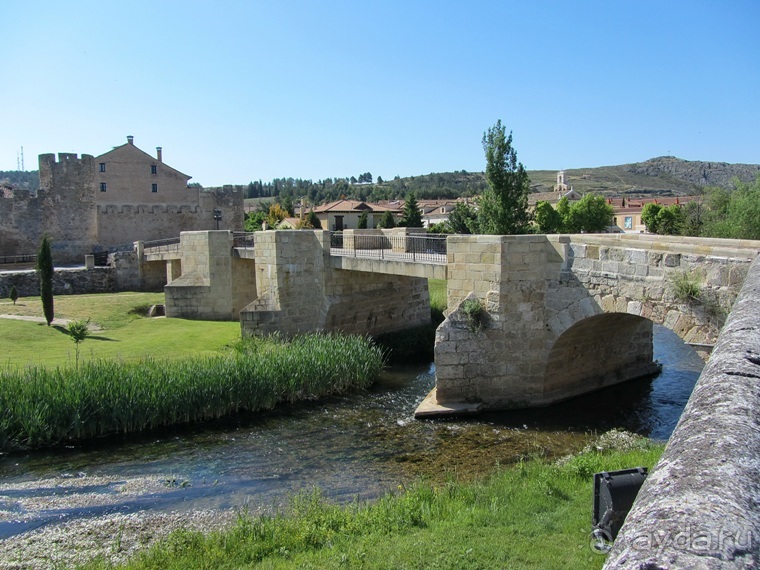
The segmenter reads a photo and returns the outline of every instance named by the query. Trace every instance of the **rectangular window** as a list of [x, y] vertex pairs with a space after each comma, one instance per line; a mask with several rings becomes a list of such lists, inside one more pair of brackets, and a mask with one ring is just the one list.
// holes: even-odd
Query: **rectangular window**
[[632, 229], [632, 219], [634, 219], [630, 216], [626, 216], [625, 219], [624, 225], [625, 229]]
[[106, 164], [104, 163], [99, 163], [99, 166], [100, 172], [105, 172], [106, 170]]
[[157, 174], [157, 165], [151, 165], [151, 174]]
[[158, 187], [156, 183], [153, 183], [151, 189], [153, 193], [157, 193], [158, 189]]
[[100, 191], [102, 192], [106, 192], [107, 188], [107, 186], [105, 182], [101, 182], [100, 185]]

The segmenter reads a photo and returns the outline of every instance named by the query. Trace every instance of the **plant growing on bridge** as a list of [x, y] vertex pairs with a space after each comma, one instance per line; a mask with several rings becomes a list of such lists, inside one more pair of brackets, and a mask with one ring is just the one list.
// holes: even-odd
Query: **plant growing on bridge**
[[674, 271], [669, 275], [668, 279], [671, 291], [677, 301], [684, 303], [695, 304], [700, 302], [702, 293], [701, 288], [701, 277], [698, 273], [689, 271]]
[[487, 312], [481, 300], [474, 298], [467, 298], [462, 304], [460, 309], [465, 318], [466, 325], [469, 331], [474, 333], [480, 331], [485, 325], [487, 317]]

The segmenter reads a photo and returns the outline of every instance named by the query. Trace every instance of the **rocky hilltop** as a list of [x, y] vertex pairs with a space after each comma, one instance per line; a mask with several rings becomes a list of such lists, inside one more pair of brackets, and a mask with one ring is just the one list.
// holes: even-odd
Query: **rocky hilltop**
[[[689, 161], [670, 156], [664, 156], [637, 163], [593, 168], [569, 169], [565, 171], [568, 184], [581, 192], [594, 192], [609, 195], [687, 195], [695, 193], [708, 186], [731, 188], [731, 179], [736, 178], [744, 182], [751, 182], [760, 175], [760, 164], [734, 164], [722, 162]], [[556, 171], [529, 171], [533, 191], [551, 191], [556, 181]]]
[[713, 162], [689, 161], [669, 156], [664, 156], [651, 159], [641, 163], [622, 165], [629, 172], [649, 177], [668, 176], [699, 186], [713, 186], [728, 187], [731, 180], [735, 177], [745, 182], [753, 181], [760, 173], [760, 165], [740, 164], [731, 164], [723, 162]]

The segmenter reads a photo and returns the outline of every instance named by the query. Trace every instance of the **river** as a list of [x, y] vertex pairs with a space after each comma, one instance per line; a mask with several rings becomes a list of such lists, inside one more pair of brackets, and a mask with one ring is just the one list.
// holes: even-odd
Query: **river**
[[[467, 419], [414, 421], [413, 410], [434, 385], [433, 366], [390, 370], [367, 392], [296, 405], [271, 412], [135, 438], [110, 440], [58, 450], [0, 456], [0, 538], [6, 539], [28, 531], [77, 520], [97, 518], [116, 513], [159, 513], [240, 508], [259, 509], [280, 505], [291, 492], [316, 486], [334, 500], [374, 497], [422, 475], [434, 478], [454, 474], [467, 477], [531, 456], [560, 456], [580, 450], [595, 435], [616, 427], [661, 440], [669, 438], [703, 365], [702, 359], [669, 330], [655, 326], [655, 358], [663, 364], [662, 374], [655, 379], [634, 381], [544, 409], [490, 413]], [[124, 492], [139, 487], [140, 492]]]

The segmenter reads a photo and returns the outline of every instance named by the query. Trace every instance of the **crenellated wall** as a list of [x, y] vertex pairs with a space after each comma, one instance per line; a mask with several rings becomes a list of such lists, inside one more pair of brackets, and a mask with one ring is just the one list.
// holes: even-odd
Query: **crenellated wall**
[[55, 263], [82, 263], [86, 254], [138, 241], [147, 241], [175, 237], [182, 231], [214, 230], [218, 225], [214, 217], [215, 210], [222, 212], [219, 227], [236, 231], [243, 229], [244, 213], [242, 193], [229, 188], [211, 191], [186, 186], [189, 178], [162, 162], [160, 155], [154, 158], [137, 148], [131, 139], [128, 143], [97, 157], [68, 153], [39, 155], [40, 188], [36, 193], [3, 187], [0, 196], [0, 252], [4, 255], [23, 255], [35, 253], [44, 234], [52, 237], [52, 252]]

